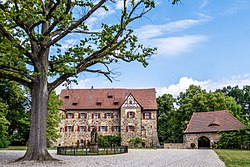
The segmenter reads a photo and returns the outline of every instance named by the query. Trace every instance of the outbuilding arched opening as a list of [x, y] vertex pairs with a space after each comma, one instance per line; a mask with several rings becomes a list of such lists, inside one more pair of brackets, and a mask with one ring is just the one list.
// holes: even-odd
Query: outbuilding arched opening
[[210, 142], [209, 138], [208, 138], [204, 136], [203, 136], [199, 138], [198, 141], [198, 147], [199, 149], [206, 148], [210, 148]]

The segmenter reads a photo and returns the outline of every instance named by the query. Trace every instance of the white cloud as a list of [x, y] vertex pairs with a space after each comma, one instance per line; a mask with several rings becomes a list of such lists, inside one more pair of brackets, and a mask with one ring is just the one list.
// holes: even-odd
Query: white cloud
[[180, 92], [184, 92], [190, 85], [199, 85], [203, 88], [201, 89], [211, 90], [213, 91], [217, 89], [220, 89], [227, 86], [234, 86], [239, 85], [237, 86], [242, 87], [245, 85], [249, 85], [250, 81], [250, 74], [243, 74], [245, 75], [234, 76], [230, 78], [217, 81], [207, 80], [203, 81], [199, 81], [192, 78], [184, 77], [180, 78], [179, 82], [177, 84], [173, 84], [169, 86], [155, 89], [157, 90], [157, 96], [160, 96], [167, 93], [167, 94], [171, 94], [175, 97], [177, 97], [178, 96]]
[[207, 21], [211, 18], [208, 16], [200, 13], [199, 16], [202, 18], [200, 19], [191, 19], [181, 20], [160, 25], [145, 25], [138, 29], [135, 29], [135, 34], [137, 34], [140, 40], [148, 40], [157, 37], [159, 37], [168, 33], [171, 33], [180, 31], [184, 29], [186, 29], [199, 24], [203, 22]]
[[206, 36], [199, 35], [195, 35], [191, 36], [184, 36], [178, 37], [160, 38], [151, 40], [152, 44], [158, 48], [157, 53], [158, 55], [167, 56], [178, 55], [189, 52], [190, 51], [200, 43], [207, 41], [208, 37]]
[[66, 50], [66, 49], [75, 45], [77, 41], [74, 39], [70, 39], [63, 41], [61, 45], [62, 45], [62, 48]]
[[[73, 83], [70, 85], [69, 86], [70, 89], [79, 89], [90, 88], [87, 86], [88, 84], [91, 80], [92, 79], [87, 79], [89, 78], [78, 81], [78, 84]], [[66, 86], [63, 85], [66, 83], [64, 83], [62, 84], [55, 89], [56, 93], [59, 94], [60, 94], [60, 93], [62, 89], [66, 89]]]

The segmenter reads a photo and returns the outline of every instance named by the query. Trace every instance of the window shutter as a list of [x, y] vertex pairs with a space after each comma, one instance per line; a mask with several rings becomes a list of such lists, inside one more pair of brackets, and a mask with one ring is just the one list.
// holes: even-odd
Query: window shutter
[[78, 113], [78, 118], [82, 117], [81, 116], [81, 113]]
[[72, 113], [72, 118], [74, 118], [74, 113]]
[[72, 132], [74, 132], [74, 124], [72, 127]]
[[153, 118], [151, 116], [151, 111], [149, 114], [149, 119]]
[[88, 131], [90, 132], [90, 128], [91, 129], [89, 125], [88, 127]]
[[94, 119], [94, 113], [92, 113], [92, 119]]
[[80, 126], [78, 126], [77, 129], [77, 131], [80, 131]]
[[65, 126], [65, 132], [67, 132], [67, 126]]
[[100, 126], [98, 126], [98, 131], [100, 131]]
[[133, 112], [133, 118], [135, 118], [135, 112]]
[[114, 114], [112, 112], [111, 114], [111, 118], [114, 118]]
[[100, 113], [98, 113], [98, 118], [100, 118]]
[[107, 114], [105, 112], [104, 114], [104, 118], [106, 119], [107, 118]]
[[136, 130], [135, 129], [134, 125], [133, 127], [132, 125], [132, 131]]
[[111, 127], [112, 133], [114, 130], [114, 126]]
[[87, 113], [84, 113], [84, 117], [86, 120], [87, 116]]
[[86, 146], [86, 140], [84, 140], [84, 146]]
[[108, 127], [106, 125], [105, 129], [106, 133], [108, 131]]
[[127, 118], [129, 118], [129, 112], [127, 112]]
[[143, 119], [145, 119], [145, 113], [143, 113]]
[[68, 114], [66, 112], [66, 119], [68, 119]]
[[86, 126], [84, 126], [84, 132], [86, 132]]
[[128, 126], [126, 126], [126, 132], [128, 132]]

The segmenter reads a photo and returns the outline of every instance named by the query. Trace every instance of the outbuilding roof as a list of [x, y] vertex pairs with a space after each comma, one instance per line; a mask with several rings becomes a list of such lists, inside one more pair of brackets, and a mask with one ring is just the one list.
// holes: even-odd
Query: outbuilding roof
[[131, 94], [144, 110], [156, 110], [157, 108], [156, 97], [156, 92], [154, 88], [146, 89], [128, 89], [114, 88], [106, 89], [108, 88], [102, 89], [97, 89], [91, 88], [93, 89], [68, 89], [70, 90], [63, 89], [60, 94], [60, 98], [62, 99], [64, 103], [63, 104], [62, 109], [66, 110], [73, 109], [71, 110], [77, 109], [75, 110], [94, 109], [119, 109], [129, 95]]
[[184, 130], [184, 134], [191, 133], [201, 133], [214, 132], [227, 131], [231, 131], [239, 129], [244, 128], [244, 125], [238, 120], [233, 116], [231, 114], [224, 110], [220, 110], [222, 111], [203, 112], [194, 112], [189, 122], [185, 131]]

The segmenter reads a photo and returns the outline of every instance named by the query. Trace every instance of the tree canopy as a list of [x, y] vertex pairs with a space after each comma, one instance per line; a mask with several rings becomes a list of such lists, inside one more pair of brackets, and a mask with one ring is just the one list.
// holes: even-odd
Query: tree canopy
[[[241, 105], [237, 104], [234, 98], [227, 96], [220, 92], [215, 92], [203, 90], [200, 86], [191, 85], [185, 92], [181, 92], [176, 99], [171, 96], [166, 94], [157, 98], [158, 106], [159, 106], [158, 111], [158, 133], [160, 142], [171, 142], [175, 143], [182, 142], [183, 138], [182, 138], [184, 130], [186, 129], [186, 125], [189, 120], [194, 112], [204, 112], [220, 110], [226, 110], [233, 115], [238, 119], [243, 122], [243, 119], [241, 111]], [[176, 104], [176, 108], [172, 107]]]

